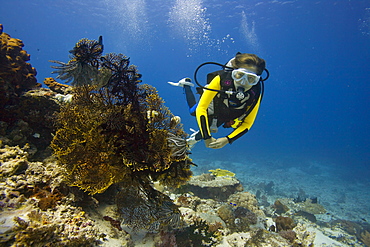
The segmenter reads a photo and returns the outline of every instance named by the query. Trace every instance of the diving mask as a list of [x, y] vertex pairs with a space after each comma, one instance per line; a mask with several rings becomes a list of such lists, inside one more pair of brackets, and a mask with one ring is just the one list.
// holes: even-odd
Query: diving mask
[[260, 76], [256, 75], [255, 73], [251, 72], [246, 69], [242, 68], [240, 68], [232, 71], [232, 77], [236, 83], [237, 82], [239, 84], [244, 86], [247, 85], [253, 86], [257, 84], [260, 80]]

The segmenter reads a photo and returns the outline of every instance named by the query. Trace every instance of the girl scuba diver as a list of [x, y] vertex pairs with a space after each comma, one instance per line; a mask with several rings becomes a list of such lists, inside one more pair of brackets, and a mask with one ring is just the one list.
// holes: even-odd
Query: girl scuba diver
[[[238, 53], [226, 65], [210, 62], [202, 64], [197, 68], [194, 74], [194, 79], [198, 86], [197, 90], [201, 95], [199, 102], [197, 104], [191, 88], [194, 86], [190, 78], [183, 78], [178, 83], [167, 82], [174, 86], [183, 87], [191, 115], [196, 116], [197, 122], [200, 130], [193, 133], [187, 140], [190, 149], [199, 141], [204, 139], [206, 147], [216, 149], [222, 148], [227, 144], [233, 142], [249, 131], [255, 120], [263, 95], [264, 81], [268, 79], [269, 73], [265, 66], [265, 61], [254, 54]], [[196, 76], [199, 69], [206, 64], [215, 64], [223, 67], [223, 69], [218, 71], [213, 72], [207, 75], [207, 85], [203, 86], [198, 83]], [[221, 124], [225, 128], [233, 128], [233, 130], [229, 135], [215, 139], [211, 133], [216, 133]], [[261, 76], [264, 71], [268, 74], [263, 79]]]

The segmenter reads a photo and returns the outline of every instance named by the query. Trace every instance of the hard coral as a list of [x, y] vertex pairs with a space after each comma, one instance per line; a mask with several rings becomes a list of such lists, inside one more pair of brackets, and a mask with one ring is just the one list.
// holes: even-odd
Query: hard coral
[[303, 202], [297, 204], [300, 206], [301, 210], [311, 214], [322, 214], [326, 213], [326, 209], [321, 205], [317, 203], [313, 203], [311, 199], [307, 199]]
[[17, 117], [12, 113], [12, 109], [16, 107], [19, 99], [18, 97], [24, 92], [41, 86], [36, 80], [36, 70], [26, 61], [30, 61], [30, 55], [22, 49], [24, 45], [20, 39], [11, 38], [9, 35], [3, 32], [3, 26], [1, 24], [0, 41], [0, 121], [13, 122]]
[[54, 112], [59, 109], [58, 103], [51, 99], [50, 90], [41, 88], [41, 86], [36, 80], [36, 71], [29, 62], [30, 56], [23, 48], [23, 42], [18, 39], [12, 38], [7, 34], [3, 32], [0, 35], [0, 122], [2, 127], [1, 138], [5, 144], [14, 146], [19, 145], [23, 146], [28, 142], [34, 151], [33, 154], [37, 154], [34, 158], [40, 158], [41, 154], [49, 145], [52, 138], [52, 133], [54, 130], [54, 124], [52, 120]]
[[56, 82], [54, 78], [49, 77], [44, 79], [44, 84], [50, 88], [53, 91], [57, 93], [63, 94], [68, 93], [72, 91], [72, 88], [68, 85], [63, 84]]
[[181, 247], [196, 246], [212, 246], [216, 243], [217, 233], [217, 228], [213, 231], [211, 231], [209, 226], [206, 221], [202, 220], [198, 220], [200, 221], [196, 221], [191, 225], [183, 229], [179, 230], [178, 229], [175, 233], [177, 246]]
[[234, 207], [230, 205], [226, 204], [218, 208], [217, 212], [221, 219], [224, 221], [231, 232], [237, 232], [248, 231], [251, 225], [253, 225], [257, 223], [257, 218], [256, 214], [247, 209], [243, 207]]
[[259, 208], [257, 200], [255, 196], [255, 195], [252, 194], [248, 192], [239, 192], [232, 195], [228, 198], [228, 202], [238, 206], [241, 207], [243, 207], [251, 211], [256, 214], [256, 215], [261, 217], [265, 217], [265, 215], [263, 211]]
[[296, 238], [296, 233], [294, 231], [290, 230], [283, 230], [279, 232], [279, 235], [286, 239], [290, 242], [293, 243]]
[[15, 220], [18, 226], [13, 229], [15, 234], [7, 241], [2, 243], [8, 244], [12, 243], [12, 246], [96, 246], [99, 242], [99, 235], [97, 229], [92, 221], [85, 218], [79, 210], [71, 206], [67, 207], [59, 207], [55, 210], [46, 212], [32, 211], [28, 214], [28, 217], [21, 218], [16, 216]]
[[276, 228], [277, 232], [279, 232], [283, 230], [292, 230], [295, 226], [295, 224], [292, 218], [288, 217], [278, 216], [275, 220], [276, 224]]
[[243, 188], [239, 180], [234, 177], [220, 176], [213, 176], [209, 174], [203, 174], [201, 175], [192, 177], [190, 181], [185, 185], [183, 189], [190, 191], [201, 198], [211, 198], [220, 201], [226, 201], [229, 196], [238, 191], [242, 191]]
[[49, 208], [54, 208], [57, 204], [64, 196], [58, 189], [53, 190], [52, 192], [49, 186], [45, 186], [43, 187], [40, 185], [38, 185], [28, 192], [30, 195], [39, 199], [38, 206], [41, 210], [45, 211]]
[[288, 210], [289, 212], [289, 208], [279, 200], [277, 200], [273, 203], [275, 204], [272, 206], [275, 210], [277, 214], [282, 214], [287, 212]]

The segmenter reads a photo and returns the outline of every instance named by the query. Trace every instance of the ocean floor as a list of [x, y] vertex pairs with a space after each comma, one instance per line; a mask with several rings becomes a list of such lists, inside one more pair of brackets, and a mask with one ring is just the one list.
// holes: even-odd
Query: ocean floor
[[342, 171], [331, 164], [321, 163], [317, 161], [306, 161], [304, 165], [290, 166], [282, 160], [263, 160], [252, 162], [245, 161], [241, 162], [233, 162], [196, 158], [198, 167], [193, 169], [195, 174], [200, 174], [216, 168], [226, 169], [234, 172], [243, 185], [245, 190], [258, 195], [265, 196], [268, 202], [272, 203], [279, 198], [317, 198], [318, 202], [323, 205], [328, 212], [327, 217], [334, 219], [342, 219], [356, 221], [370, 222], [370, 192], [368, 188], [370, 187], [370, 181], [363, 181], [347, 180], [341, 176]]
[[[193, 168], [194, 176], [185, 187], [178, 191], [155, 187], [170, 196], [180, 210], [184, 224], [181, 229], [155, 232], [134, 231], [125, 225], [114, 202], [112, 190], [93, 197], [76, 189], [66, 188], [63, 182], [63, 170], [51, 156], [42, 162], [28, 162], [27, 148], [3, 146], [0, 148], [1, 170], [1, 180], [0, 185], [2, 193], [0, 213], [0, 246], [56, 246], [124, 246], [180, 246], [216, 246], [220, 247], [239, 246], [366, 246], [369, 237], [368, 210], [366, 200], [368, 194], [365, 184], [357, 184], [345, 183], [339, 179], [332, 179], [332, 171], [324, 165], [313, 162], [312, 167], [283, 169], [277, 162], [272, 168], [271, 163], [244, 163], [219, 161], [196, 158], [198, 167]], [[278, 218], [291, 221], [291, 226], [286, 222], [282, 226]], [[226, 176], [221, 173], [231, 174], [225, 170], [234, 171], [235, 175]], [[194, 241], [180, 244], [182, 238]], [[288, 227], [281, 230], [276, 234], [278, 227]], [[312, 170], [321, 171], [315, 175]], [[293, 238], [288, 234], [294, 232]]]

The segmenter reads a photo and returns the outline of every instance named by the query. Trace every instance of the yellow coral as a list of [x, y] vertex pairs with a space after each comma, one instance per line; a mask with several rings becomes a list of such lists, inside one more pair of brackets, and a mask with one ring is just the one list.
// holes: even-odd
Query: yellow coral
[[[154, 88], [148, 85], [144, 85], [140, 88], [147, 93], [147, 98], [141, 98], [142, 111], [137, 112], [130, 103], [126, 106], [106, 105], [100, 95], [107, 95], [107, 89], [103, 88], [97, 93], [93, 91], [93, 87], [88, 86], [75, 88], [75, 100], [63, 106], [58, 116], [59, 120], [59, 126], [51, 145], [60, 162], [67, 168], [70, 185], [78, 187], [93, 194], [103, 192], [111, 185], [124, 180], [126, 176], [130, 176], [134, 173], [148, 175], [166, 185], [178, 186], [186, 182], [191, 176], [190, 166], [192, 163], [185, 153], [176, 152], [180, 155], [173, 156], [174, 151], [168, 143], [168, 133], [176, 133], [176, 136], [185, 137], [181, 124], [174, 126], [171, 122], [172, 115], [168, 109], [163, 106], [163, 100], [159, 97]], [[146, 119], [148, 109], [155, 109], [158, 115], [150, 121]]]
[[235, 175], [236, 174], [230, 171], [226, 170], [225, 170], [218, 168], [215, 170], [209, 170], [209, 172], [211, 172], [214, 176], [219, 177], [227, 176], [234, 177]]

